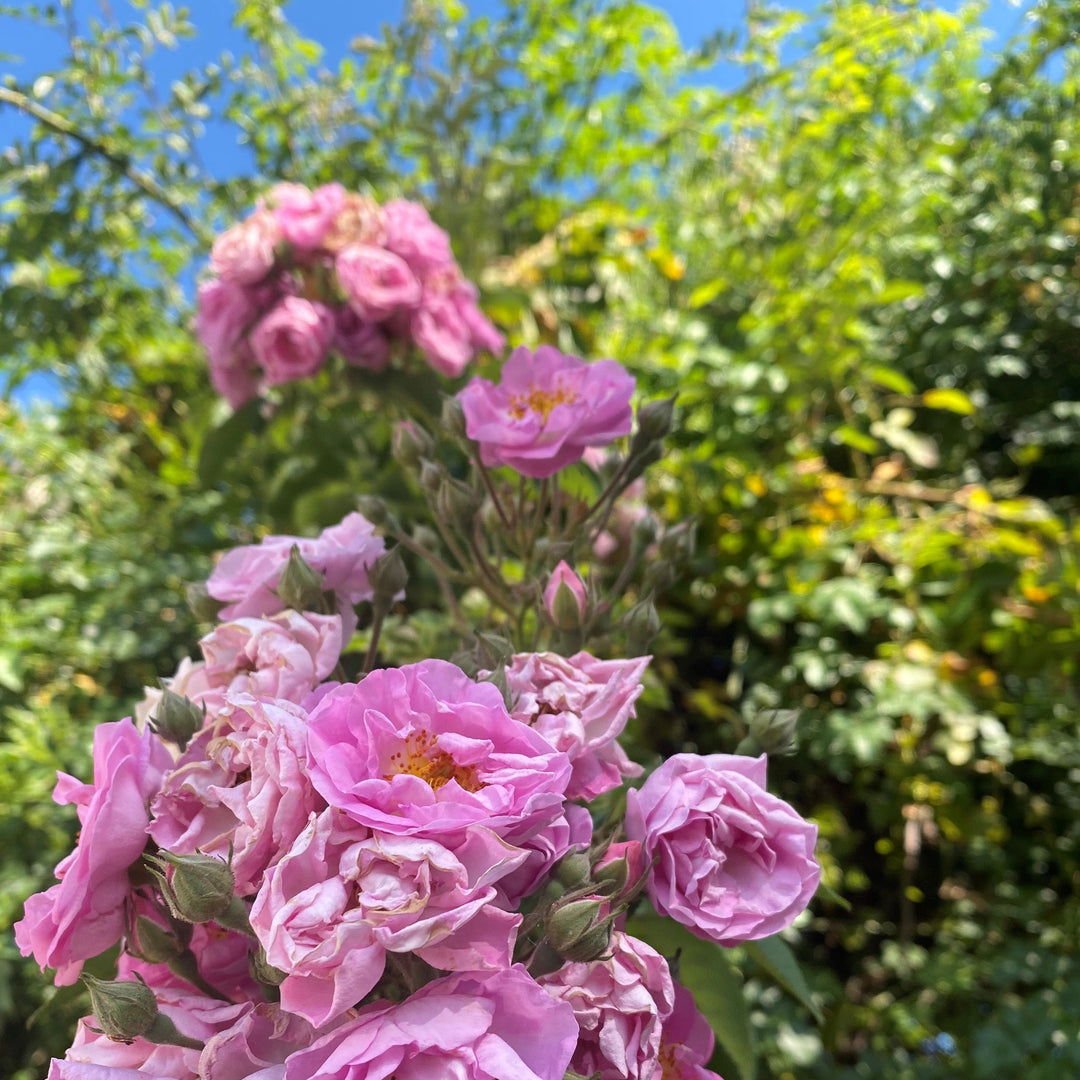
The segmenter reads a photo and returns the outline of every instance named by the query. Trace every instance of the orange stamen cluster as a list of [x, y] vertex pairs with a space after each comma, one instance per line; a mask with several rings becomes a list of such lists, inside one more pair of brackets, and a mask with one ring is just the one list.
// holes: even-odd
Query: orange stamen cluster
[[460, 766], [450, 754], [437, 748], [434, 736], [424, 730], [407, 737], [401, 750], [391, 755], [390, 762], [391, 772], [383, 777], [387, 780], [398, 774], [409, 774], [420, 777], [435, 791], [454, 779], [464, 791], [475, 792], [486, 786], [478, 777], [474, 766]]
[[658, 1061], [661, 1071], [661, 1080], [686, 1080], [679, 1063], [675, 1060], [675, 1044], [667, 1041], [662, 1041], [658, 1057]]
[[552, 411], [557, 405], [574, 403], [578, 397], [576, 392], [561, 384], [552, 390], [544, 390], [532, 385], [526, 394], [512, 395], [509, 410], [510, 415], [520, 420], [530, 411], [538, 413], [546, 423]]

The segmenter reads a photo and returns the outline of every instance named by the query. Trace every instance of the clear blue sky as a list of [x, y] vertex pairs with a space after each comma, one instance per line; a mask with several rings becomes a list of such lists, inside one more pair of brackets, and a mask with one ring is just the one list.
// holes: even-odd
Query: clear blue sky
[[[378, 35], [381, 24], [400, 20], [405, 0], [297, 0], [286, 8], [287, 15], [303, 34], [325, 47], [324, 61], [333, 67], [345, 54], [351, 39], [362, 34]], [[196, 38], [183, 41], [175, 51], [159, 50], [153, 71], [160, 85], [167, 86], [173, 79], [229, 50], [239, 50], [243, 38], [231, 25], [235, 6], [227, 0], [188, 0], [186, 5], [198, 32]], [[22, 21], [0, 16], [0, 74], [13, 78], [20, 87], [28, 87], [37, 76], [62, 65], [66, 44], [59, 33], [43, 31]], [[736, 29], [745, 15], [745, 0], [654, 0], [654, 5], [670, 14], [684, 44], [692, 47], [717, 29]], [[992, 35], [988, 49], [996, 52], [1023, 29], [1025, 16], [1034, 0], [987, 0], [982, 21]], [[233, 174], [246, 168], [245, 152], [225, 135], [216, 140], [211, 133], [203, 150], [220, 162], [223, 176]], [[27, 133], [28, 120], [10, 108], [0, 107], [0, 150]], [[41, 375], [28, 380], [15, 396], [23, 405], [35, 399], [56, 400], [56, 381]], [[90, 18], [99, 18], [110, 7], [102, 0], [84, 0], [75, 4], [80, 33], [87, 31]], [[497, 12], [501, 6], [498, 0], [466, 0], [473, 15]], [[812, 0], [788, 0], [786, 6], [810, 12], [820, 5]], [[718, 67], [713, 75], [720, 85], [737, 77], [737, 72]], [[125, 0], [112, 0], [120, 22], [130, 21]], [[943, 3], [943, 7], [958, 8], [960, 3]]]

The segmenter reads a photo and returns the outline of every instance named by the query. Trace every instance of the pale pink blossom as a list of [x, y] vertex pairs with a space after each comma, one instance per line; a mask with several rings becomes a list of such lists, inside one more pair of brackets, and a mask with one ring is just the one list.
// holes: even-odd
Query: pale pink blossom
[[542, 479], [581, 459], [587, 447], [604, 446], [629, 433], [633, 422], [630, 402], [635, 380], [614, 360], [601, 360], [590, 364], [545, 345], [532, 352], [523, 347], [514, 350], [503, 369], [500, 385], [475, 377], [458, 395], [465, 413], [467, 435], [478, 443], [484, 461], [488, 466], [507, 465], [526, 476]]
[[429, 660], [399, 668], [373, 671], [358, 684], [345, 684], [325, 695], [311, 712], [308, 729], [310, 780], [331, 806], [339, 807], [359, 823], [382, 832], [433, 837], [454, 846], [446, 837], [482, 824], [518, 847], [560, 816], [570, 767], [565, 755], [553, 748], [543, 737], [508, 716], [500, 691], [491, 683], [476, 683], [451, 663]]
[[705, 756], [679, 753], [666, 761], [647, 779], [640, 791], [628, 791], [625, 827], [628, 839], [641, 841], [648, 860], [657, 859], [648, 882], [648, 894], [655, 908], [684, 925], [698, 936], [727, 945], [769, 936], [787, 927], [806, 906], [816, 890], [821, 870], [813, 854], [817, 828], [806, 821], [788, 804], [765, 790], [766, 758], [719, 754]]
[[656, 1068], [661, 1047], [662, 1027], [674, 1008], [674, 987], [666, 960], [649, 945], [617, 930], [611, 934], [610, 957], [589, 962], [571, 962], [539, 980], [551, 997], [571, 1004], [580, 1029], [579, 1040], [569, 1067], [585, 1077], [599, 1072], [600, 1080], [648, 1080]]
[[335, 325], [332, 311], [324, 304], [293, 295], [288, 295], [281, 298], [274, 308], [258, 321], [251, 333], [250, 343], [254, 358], [263, 371], [263, 381], [268, 385], [276, 385], [313, 375], [323, 363], [333, 338]]
[[335, 668], [342, 651], [342, 617], [338, 614], [326, 615], [288, 610], [265, 618], [240, 618], [219, 624], [198, 642], [206, 661], [202, 674], [210, 689], [222, 692], [244, 692], [267, 698], [276, 698], [298, 703]]
[[315, 539], [278, 535], [266, 536], [260, 544], [234, 548], [223, 556], [207, 582], [207, 590], [212, 597], [227, 604], [219, 614], [223, 620], [274, 615], [284, 609], [284, 604], [273, 592], [288, 561], [292, 546], [296, 545], [305, 561], [324, 576], [325, 589], [336, 592], [340, 603], [350, 606], [373, 596], [366, 570], [385, 550], [383, 539], [376, 535], [374, 526], [357, 512], [346, 516], [339, 524], [329, 527]]
[[32, 955], [42, 968], [55, 967], [57, 985], [74, 984], [86, 959], [94, 957], [117, 942], [124, 931], [124, 905], [131, 889], [127, 869], [140, 858], [145, 847], [149, 822], [148, 803], [160, 787], [164, 773], [173, 765], [171, 754], [157, 736], [147, 730], [140, 734], [129, 718], [119, 722], [99, 725], [94, 733], [93, 783], [86, 784], [60, 772], [53, 796], [58, 804], [75, 804], [82, 827], [76, 849], [55, 867], [59, 883], [27, 900], [24, 918], [15, 925], [16, 941], [23, 956]]
[[275, 259], [275, 246], [283, 239], [280, 226], [271, 213], [260, 209], [243, 221], [229, 228], [215, 240], [211, 250], [211, 267], [218, 276], [228, 282], [241, 285], [255, 284], [267, 276], [273, 267]]
[[658, 1060], [663, 1080], [723, 1080], [706, 1067], [715, 1047], [715, 1036], [707, 1020], [696, 1007], [691, 992], [677, 982], [674, 984], [675, 1004], [671, 1016], [664, 1022]]
[[267, 199], [284, 240], [298, 248], [308, 250], [319, 247], [345, 203], [346, 191], [340, 184], [334, 183], [324, 185], [312, 191], [303, 185], [294, 183], [281, 183], [272, 188]]
[[412, 314], [409, 330], [414, 341], [424, 354], [429, 364], [438, 372], [452, 378], [461, 374], [472, 358], [473, 352], [469, 329], [450, 297], [441, 295], [425, 295], [422, 305]]
[[420, 303], [422, 292], [420, 284], [405, 261], [387, 249], [365, 244], [352, 244], [339, 251], [335, 261], [335, 269], [338, 282], [347, 299], [349, 306], [363, 319], [370, 322], [381, 321], [401, 311], [411, 311]]
[[404, 260], [417, 274], [427, 274], [454, 264], [449, 238], [444, 230], [432, 221], [426, 209], [418, 203], [406, 200], [392, 200], [384, 206], [386, 229], [386, 248]]
[[395, 1076], [400, 1080], [433, 1080], [436, 1076], [462, 1080], [562, 1080], [578, 1034], [571, 1007], [548, 996], [520, 965], [507, 970], [490, 973], [453, 975], [430, 982], [400, 1004], [377, 1003], [361, 1009], [353, 1019], [286, 1060], [283, 1080], [365, 1080]]
[[511, 713], [569, 756], [574, 771], [567, 789], [567, 798], [590, 800], [621, 785], [624, 778], [640, 775], [642, 769], [628, 758], [617, 740], [634, 712], [634, 704], [643, 689], [642, 678], [650, 657], [601, 661], [582, 651], [567, 659], [553, 653], [515, 654], [506, 672], [508, 687], [517, 696]]

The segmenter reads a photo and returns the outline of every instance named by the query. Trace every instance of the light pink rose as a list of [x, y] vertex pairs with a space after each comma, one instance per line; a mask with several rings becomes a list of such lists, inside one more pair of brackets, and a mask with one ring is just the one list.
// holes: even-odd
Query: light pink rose
[[247, 1009], [232, 1026], [208, 1039], [199, 1060], [199, 1080], [237, 1080], [266, 1074], [261, 1071], [283, 1063], [291, 1053], [311, 1045], [319, 1034], [306, 1020], [285, 1011], [276, 1003], [247, 1004]]
[[281, 230], [273, 215], [264, 210], [257, 210], [253, 215], [228, 229], [215, 240], [211, 252], [211, 266], [218, 276], [228, 282], [241, 285], [255, 284], [267, 276], [273, 267], [275, 259], [274, 248], [282, 239]]
[[[91, 1015], [80, 1023], [72, 1046], [63, 1060], [53, 1059], [48, 1080], [195, 1080], [199, 1075], [200, 1050], [196, 1049], [154, 1044], [138, 1038], [129, 1043], [114, 1041], [89, 1029], [98, 1026]], [[190, 992], [166, 987], [155, 987], [160, 1011], [172, 1021], [183, 1035], [202, 1042], [229, 1028], [251, 1006], [221, 1001]]]
[[346, 246], [355, 243], [383, 246], [386, 238], [385, 213], [372, 198], [356, 193], [346, 193], [342, 206], [322, 242], [322, 246], [332, 253], [336, 253]]
[[434, 223], [423, 206], [417, 203], [405, 200], [393, 200], [384, 206], [386, 226], [386, 247], [406, 262], [418, 274], [426, 274], [454, 264], [449, 238], [444, 230]]
[[228, 362], [224, 363], [211, 362], [209, 366], [210, 381], [215, 391], [223, 397], [234, 411], [239, 409], [259, 394], [259, 383], [254, 370], [254, 357], [247, 342], [241, 342]]
[[452, 378], [461, 374], [472, 358], [474, 352], [470, 339], [470, 331], [451, 298], [446, 295], [425, 295], [421, 306], [413, 313], [409, 329], [413, 340], [424, 354], [429, 364], [438, 372]]
[[346, 191], [340, 184], [334, 183], [324, 185], [312, 191], [303, 185], [292, 183], [281, 183], [272, 188], [266, 200], [273, 208], [273, 215], [285, 240], [298, 248], [308, 250], [319, 247], [345, 203]]
[[628, 792], [625, 834], [643, 845], [648, 860], [658, 857], [648, 883], [648, 894], [656, 909], [680, 922], [698, 936], [727, 945], [769, 936], [787, 927], [806, 906], [819, 885], [820, 867], [813, 856], [817, 827], [803, 820], [789, 804], [765, 791], [766, 758], [718, 754], [704, 757], [681, 753], [667, 760], [647, 779], [641, 790]]
[[520, 965], [491, 974], [453, 975], [430, 982], [400, 1004], [377, 1003], [361, 1010], [355, 1019], [287, 1058], [283, 1080], [363, 1080], [394, 1075], [399, 1080], [430, 1080], [435, 1077], [451, 1077], [455, 1080], [562, 1080], [578, 1034], [572, 1009], [548, 996]]
[[381, 247], [363, 244], [351, 244], [339, 252], [335, 261], [335, 269], [338, 282], [347, 299], [349, 306], [363, 319], [370, 322], [379, 322], [401, 311], [412, 311], [420, 302], [422, 293], [420, 283], [403, 259]]
[[552, 823], [562, 812], [564, 788], [569, 777], [569, 761], [542, 737], [509, 717], [498, 689], [491, 683], [475, 683], [454, 665], [436, 659], [399, 667], [371, 672], [359, 684], [345, 684], [325, 695], [311, 712], [308, 729], [310, 775], [314, 786], [326, 799], [360, 823], [383, 833], [429, 836], [454, 847], [448, 836], [482, 824], [517, 847]]
[[470, 282], [462, 281], [451, 290], [450, 296], [463, 323], [467, 327], [472, 345], [478, 349], [484, 349], [496, 354], [502, 351], [505, 346], [505, 338], [487, 318], [480, 309], [477, 302], [478, 292], [475, 286]]
[[76, 849], [55, 867], [59, 883], [27, 900], [24, 918], [14, 926], [16, 941], [23, 956], [32, 955], [42, 968], [55, 967], [57, 985], [74, 984], [86, 959], [94, 957], [118, 941], [124, 931], [124, 905], [130, 891], [127, 869], [141, 857], [146, 842], [149, 819], [147, 805], [161, 785], [163, 775], [173, 764], [171, 756], [159, 738], [148, 731], [140, 734], [129, 718], [119, 722], [99, 725], [94, 732], [93, 784], [85, 784], [61, 772], [52, 797], [59, 805], [75, 803], [82, 828]]
[[232, 361], [233, 352], [248, 327], [252, 324], [260, 310], [255, 301], [255, 291], [225, 280], [216, 279], [204, 283], [198, 288], [196, 322], [196, 334], [207, 351], [212, 367], [228, 366]]
[[256, 892], [265, 871], [284, 856], [307, 825], [311, 814], [325, 809], [325, 803], [312, 788], [306, 776], [306, 716], [300, 708], [283, 701], [270, 701], [245, 695], [231, 695], [216, 726], [198, 737], [181, 757], [153, 804], [152, 837], [161, 848], [181, 855], [200, 851], [223, 858], [229, 854], [239, 896]]
[[630, 401], [635, 380], [614, 360], [601, 360], [590, 364], [545, 345], [532, 352], [523, 347], [514, 350], [503, 369], [500, 385], [475, 377], [458, 395], [465, 413], [467, 435], [479, 444], [484, 463], [490, 466], [507, 465], [526, 476], [544, 478], [581, 459], [586, 448], [606, 445], [630, 432], [632, 424]]
[[382, 974], [385, 952], [412, 953], [436, 967], [455, 971], [509, 967], [520, 916], [497, 908], [494, 884], [522, 862], [525, 853], [504, 843], [484, 828], [472, 829], [455, 852], [429, 839], [371, 834], [353, 823], [334, 824], [340, 813], [329, 810], [311, 820], [288, 854], [268, 872], [252, 908], [251, 921], [270, 962], [288, 974], [281, 986], [282, 1006], [320, 1025], [334, 1018], [366, 994]]
[[570, 963], [538, 980], [553, 998], [571, 1004], [581, 1032], [570, 1068], [586, 1077], [597, 1072], [602, 1080], [647, 1080], [653, 1074], [659, 1059], [663, 1024], [671, 1014], [674, 1006], [674, 987], [666, 960], [646, 943], [616, 930], [612, 935], [609, 959]]
[[313, 375], [323, 363], [334, 334], [334, 315], [325, 304], [289, 294], [283, 297], [272, 310], [257, 323], [251, 333], [250, 342], [254, 358], [263, 371], [266, 385], [276, 385]]
[[390, 344], [386, 337], [375, 323], [365, 321], [350, 307], [343, 305], [335, 311], [335, 330], [333, 348], [352, 366], [373, 371], [380, 371], [386, 367], [390, 358]]
[[206, 660], [202, 674], [209, 688], [223, 692], [242, 692], [299, 703], [319, 683], [333, 671], [342, 652], [342, 618], [339, 614], [326, 615], [289, 610], [264, 618], [239, 618], [218, 625], [198, 642]]
[[671, 1080], [723, 1080], [706, 1067], [715, 1047], [715, 1036], [707, 1020], [697, 1008], [690, 992], [676, 981], [675, 986], [675, 1005], [671, 1016], [664, 1022], [658, 1061], [664, 1078]]
[[[383, 539], [376, 535], [374, 526], [357, 512], [346, 516], [339, 524], [329, 527], [315, 539], [276, 535], [265, 537], [260, 544], [235, 548], [224, 555], [207, 582], [207, 589], [212, 598], [227, 603], [220, 613], [222, 620], [273, 615], [284, 609], [284, 604], [273, 592], [288, 561], [291, 548], [295, 543], [305, 561], [324, 576], [326, 589], [336, 592], [340, 604], [351, 605], [373, 597], [366, 570], [385, 550]], [[343, 639], [349, 635], [343, 631]]]
[[342, 1014], [363, 998], [383, 976], [385, 953], [353, 904], [354, 888], [337, 871], [343, 852], [359, 832], [350, 822], [342, 829], [335, 828], [335, 811], [313, 814], [292, 847], [266, 875], [251, 909], [251, 924], [265, 950], [269, 963], [287, 974], [280, 988], [282, 1008], [319, 1026]]
[[574, 771], [567, 789], [567, 798], [589, 801], [621, 785], [624, 778], [640, 775], [642, 769], [628, 758], [617, 741], [634, 711], [634, 704], [643, 689], [641, 679], [651, 657], [601, 661], [582, 651], [567, 659], [552, 653], [516, 654], [506, 672], [509, 688], [517, 697], [511, 713], [569, 756]]

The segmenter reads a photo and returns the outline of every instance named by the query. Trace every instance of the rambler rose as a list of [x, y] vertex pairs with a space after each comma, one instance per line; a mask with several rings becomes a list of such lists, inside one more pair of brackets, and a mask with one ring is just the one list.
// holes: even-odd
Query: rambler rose
[[514, 350], [506, 364], [498, 387], [487, 379], [474, 378], [458, 395], [465, 413], [467, 435], [478, 443], [485, 465], [508, 465], [525, 476], [543, 479], [582, 459], [587, 448], [604, 446], [630, 433], [632, 422], [631, 398], [635, 381], [617, 361], [605, 360], [588, 363], [543, 344], [534, 353], [523, 347]]
[[336, 277], [351, 309], [364, 320], [375, 323], [399, 312], [413, 310], [419, 305], [422, 293], [421, 286], [406, 262], [391, 252], [373, 245], [353, 244], [338, 252], [335, 263]]
[[588, 801], [621, 785], [624, 778], [640, 775], [642, 768], [629, 760], [617, 739], [634, 713], [634, 703], [643, 690], [642, 678], [650, 658], [646, 656], [623, 660], [601, 661], [582, 651], [567, 659], [554, 653], [516, 654], [506, 670], [507, 684], [515, 698], [510, 715], [526, 724], [569, 757], [573, 770], [566, 797]]
[[146, 843], [149, 823], [148, 804], [160, 787], [163, 775], [172, 765], [172, 757], [159, 739], [149, 731], [137, 732], [130, 718], [119, 722], [99, 725], [94, 734], [93, 783], [86, 784], [60, 772], [52, 798], [61, 805], [75, 804], [82, 827], [76, 849], [55, 867], [59, 883], [27, 900], [24, 918], [14, 926], [16, 941], [23, 956], [33, 955], [41, 967], [55, 967], [57, 985], [74, 984], [85, 962], [116, 943], [124, 931], [124, 908], [131, 889], [127, 869], [139, 860]]
[[467, 829], [481, 824], [505, 840], [518, 846], [560, 818], [570, 767], [566, 755], [554, 749], [543, 737], [509, 716], [499, 690], [492, 683], [476, 683], [450, 662], [429, 660], [399, 668], [373, 671], [358, 684], [345, 684], [327, 693], [311, 711], [308, 729], [310, 781], [329, 803], [368, 828], [397, 835], [426, 835], [453, 847]]
[[306, 1049], [287, 1057], [282, 1080], [363, 1080], [367, 1078], [396, 1076], [401, 1080], [448, 1077], [458, 1080], [562, 1080], [577, 1039], [577, 1026], [570, 1006], [550, 998], [520, 965], [501, 972], [451, 975], [426, 984], [400, 1004], [378, 1002], [361, 1009], [357, 1015]]
[[282, 298], [273, 309], [257, 323], [251, 333], [250, 344], [255, 361], [262, 368], [264, 384], [275, 385], [313, 375], [323, 363], [333, 337], [335, 324], [332, 311], [324, 304], [297, 296], [288, 295]]
[[274, 216], [265, 210], [260, 209], [243, 221], [233, 226], [215, 240], [211, 252], [211, 265], [216, 274], [225, 281], [240, 285], [251, 285], [264, 279], [273, 268], [275, 260], [275, 247], [282, 239], [281, 229]]
[[340, 603], [350, 606], [372, 597], [366, 569], [386, 550], [382, 538], [376, 535], [374, 526], [358, 513], [349, 513], [339, 524], [327, 528], [316, 539], [280, 535], [266, 536], [260, 544], [233, 548], [220, 560], [207, 582], [207, 591], [211, 597], [226, 604], [220, 612], [221, 620], [229, 620], [244, 617], [265, 617], [284, 610], [284, 604], [274, 593], [288, 561], [291, 548], [296, 544], [303, 559], [324, 577], [324, 589], [335, 592]]
[[670, 758], [651, 774], [641, 789], [628, 791], [625, 826], [628, 839], [642, 842], [647, 859], [658, 859], [647, 884], [648, 894], [655, 908], [686, 926], [698, 936], [728, 945], [769, 936], [787, 927], [808, 904], [820, 880], [820, 867], [813, 855], [817, 827], [803, 820], [790, 805], [765, 790], [766, 759], [722, 754], [707, 756], [680, 754]]
[[324, 185], [312, 191], [303, 185], [294, 183], [282, 183], [273, 187], [266, 198], [284, 240], [301, 249], [313, 249], [319, 247], [345, 204], [346, 191], [340, 184], [334, 183]]

